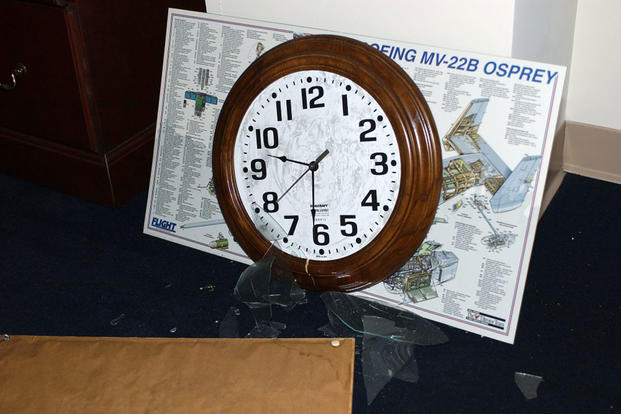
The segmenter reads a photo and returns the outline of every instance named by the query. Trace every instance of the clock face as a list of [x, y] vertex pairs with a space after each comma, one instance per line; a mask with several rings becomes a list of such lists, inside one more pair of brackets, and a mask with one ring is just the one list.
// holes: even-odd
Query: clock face
[[332, 72], [319, 70], [301, 70], [281, 77], [264, 88], [253, 100], [241, 120], [234, 145], [233, 167], [237, 189], [244, 208], [256, 228], [267, 240], [276, 242], [281, 250], [295, 257], [319, 261], [335, 260], [349, 256], [361, 250], [379, 234], [392, 214], [399, 192], [401, 180], [401, 157], [395, 133], [383, 109], [369, 92], [348, 78]]

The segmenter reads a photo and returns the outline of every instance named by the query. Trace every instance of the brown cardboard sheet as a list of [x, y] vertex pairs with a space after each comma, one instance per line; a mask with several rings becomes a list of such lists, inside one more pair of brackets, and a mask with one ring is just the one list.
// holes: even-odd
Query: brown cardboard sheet
[[0, 412], [7, 413], [264, 413], [351, 413], [354, 355], [354, 340], [350, 338], [337, 340], [329, 339], [180, 339], [12, 336], [8, 341], [0, 342]]

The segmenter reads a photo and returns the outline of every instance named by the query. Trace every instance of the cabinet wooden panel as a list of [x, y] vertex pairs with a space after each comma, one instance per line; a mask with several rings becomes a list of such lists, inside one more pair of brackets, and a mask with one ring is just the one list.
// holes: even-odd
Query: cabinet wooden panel
[[1, 126], [25, 134], [87, 150], [92, 148], [86, 137], [87, 133], [72, 55], [70, 40], [66, 29], [65, 10], [61, 8], [8, 0], [0, 3], [0, 46], [0, 82], [7, 83], [10, 79], [10, 72], [18, 62], [25, 64], [28, 71], [26, 75], [17, 79], [17, 87], [10, 91], [0, 91]]
[[27, 66], [27, 74], [17, 79], [15, 90], [0, 90], [0, 171], [38, 182], [92, 201], [108, 205], [118, 205], [147, 186], [150, 171], [168, 7], [204, 11], [204, 2], [197, 0], [134, 0], [130, 2], [118, 0], [1, 0], [0, 9], [0, 83], [9, 83], [11, 71], [19, 61]]

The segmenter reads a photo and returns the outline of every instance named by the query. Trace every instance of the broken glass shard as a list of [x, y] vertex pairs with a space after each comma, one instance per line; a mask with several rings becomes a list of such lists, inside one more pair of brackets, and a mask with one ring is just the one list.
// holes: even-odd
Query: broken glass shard
[[219, 328], [219, 338], [239, 338], [239, 334], [238, 321], [237, 317], [239, 314], [239, 309], [231, 307], [227, 312], [221, 322]]
[[271, 321], [262, 321], [264, 322], [257, 323], [254, 327], [246, 336], [246, 338], [277, 338], [284, 329], [286, 329], [286, 325], [282, 323]]
[[543, 378], [539, 376], [529, 374], [520, 372], [515, 372], [514, 377], [515, 382], [518, 387], [526, 399], [532, 399], [537, 398], [537, 391], [539, 386], [543, 380]]
[[[338, 292], [324, 292], [321, 297], [327, 309], [330, 325], [333, 331], [340, 335], [350, 330], [360, 335], [372, 335], [400, 342], [412, 343], [418, 345], [435, 345], [448, 342], [448, 338], [443, 331], [432, 323], [421, 317], [351, 295]], [[364, 322], [365, 317], [375, 317], [367, 320], [366, 328]]]

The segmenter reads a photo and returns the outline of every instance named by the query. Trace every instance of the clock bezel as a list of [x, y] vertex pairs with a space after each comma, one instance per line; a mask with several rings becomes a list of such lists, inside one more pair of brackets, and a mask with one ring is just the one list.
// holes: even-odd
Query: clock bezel
[[[414, 83], [404, 70], [389, 58], [365, 43], [341, 36], [327, 35], [311, 35], [286, 42], [265, 53], [249, 66], [234, 84], [222, 107], [215, 130], [212, 154], [214, 184], [221, 211], [235, 239], [252, 260], [260, 260], [268, 250], [275, 257], [274, 268], [283, 277], [293, 277], [303, 289], [352, 291], [365, 288], [381, 281], [399, 269], [412, 255], [423, 240], [434, 218], [440, 194], [442, 179], [442, 164], [440, 144], [432, 114], [424, 98]], [[283, 76], [303, 70], [319, 70], [331, 72], [350, 79], [370, 93], [384, 111], [393, 128], [400, 152], [401, 174], [400, 190], [390, 217], [374, 239], [354, 254], [339, 259], [322, 261], [298, 258], [279, 250], [258, 231], [245, 209], [237, 188], [234, 167], [234, 149], [239, 129], [249, 106], [264, 89]]]

